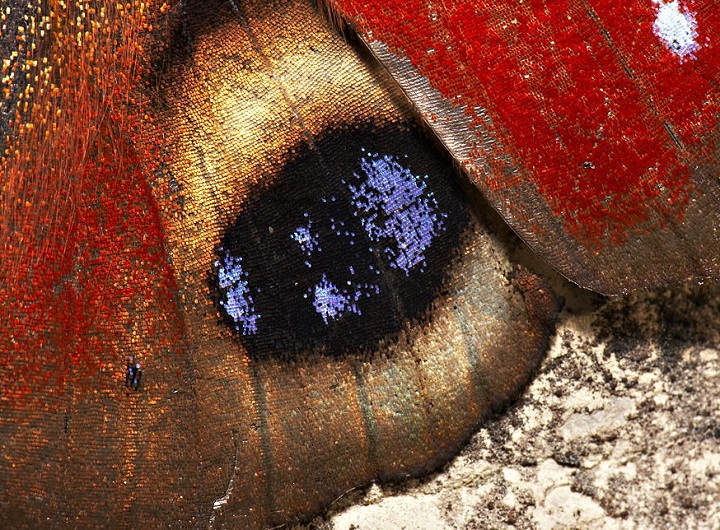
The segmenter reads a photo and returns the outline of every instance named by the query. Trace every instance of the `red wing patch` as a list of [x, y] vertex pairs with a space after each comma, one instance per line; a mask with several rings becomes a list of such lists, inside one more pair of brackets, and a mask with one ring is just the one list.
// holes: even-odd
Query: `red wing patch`
[[[720, 59], [714, 37], [720, 29], [720, 18], [713, 8], [687, 0], [618, 3], [605, 0], [513, 3], [391, 1], [372, 7], [354, 0], [332, 1], [331, 8], [352, 25], [387, 66], [440, 137], [503, 216], [529, 244], [568, 277], [586, 287], [612, 293], [640, 286], [657, 286], [674, 281], [717, 274], [718, 263], [712, 250], [716, 246], [718, 153], [718, 78]], [[461, 109], [466, 119], [438, 122], [436, 114], [448, 115], [447, 108]], [[673, 273], [657, 271], [672, 264]], [[425, 79], [430, 88], [418, 89]], [[433, 100], [434, 90], [443, 101]]]

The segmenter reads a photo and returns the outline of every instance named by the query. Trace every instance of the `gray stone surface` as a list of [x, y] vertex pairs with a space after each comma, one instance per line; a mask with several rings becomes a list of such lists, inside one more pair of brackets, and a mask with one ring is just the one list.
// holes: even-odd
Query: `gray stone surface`
[[325, 516], [295, 530], [470, 529], [565, 529], [576, 528], [621, 529], [720, 529], [720, 286], [684, 286], [659, 294], [639, 293], [610, 302], [557, 281], [567, 301], [554, 343], [533, 383], [513, 406], [480, 429], [464, 450], [443, 471], [427, 478], [397, 485], [378, 485], [347, 493]]

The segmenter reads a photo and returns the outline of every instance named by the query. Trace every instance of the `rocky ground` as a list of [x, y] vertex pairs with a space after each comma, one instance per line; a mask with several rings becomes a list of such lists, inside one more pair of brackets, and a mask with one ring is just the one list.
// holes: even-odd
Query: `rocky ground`
[[553, 346], [531, 386], [512, 407], [479, 430], [465, 449], [441, 472], [427, 478], [394, 485], [379, 485], [347, 493], [326, 516], [293, 530], [470, 529], [586, 529], [720, 529], [720, 285], [686, 286], [659, 294], [640, 294], [609, 301], [561, 283], [559, 289], [567, 301]]

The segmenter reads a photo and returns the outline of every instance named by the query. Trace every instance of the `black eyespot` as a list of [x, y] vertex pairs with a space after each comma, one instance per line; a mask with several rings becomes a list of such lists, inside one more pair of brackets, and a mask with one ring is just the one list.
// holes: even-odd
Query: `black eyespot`
[[330, 130], [310, 146], [296, 148], [296, 156], [280, 170], [272, 188], [249, 200], [232, 226], [227, 228], [219, 243], [210, 282], [218, 310], [251, 356], [284, 355], [310, 351], [339, 354], [371, 348], [381, 340], [399, 331], [407, 322], [422, 318], [441, 288], [469, 214], [452, 166], [433, 144], [417, 132], [398, 126], [368, 126]]

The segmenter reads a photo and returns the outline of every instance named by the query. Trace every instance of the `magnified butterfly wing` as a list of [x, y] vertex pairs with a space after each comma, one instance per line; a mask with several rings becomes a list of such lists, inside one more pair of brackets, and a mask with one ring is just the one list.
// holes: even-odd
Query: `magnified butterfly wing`
[[453, 164], [421, 131], [404, 97], [378, 67], [345, 43], [307, 2], [185, 2], [172, 6], [151, 2], [59, 2], [15, 3], [3, 15], [3, 106], [2, 273], [0, 277], [0, 526], [11, 528], [64, 527], [208, 527], [265, 528], [312, 515], [347, 490], [375, 479], [398, 479], [435, 469], [457, 450], [487, 412], [520, 390], [544, 353], [557, 309], [551, 292], [541, 279], [513, 265], [475, 190], [455, 180]]
[[719, 109], [720, 55], [716, 36], [720, 30], [720, 15], [715, 4], [685, 0], [517, 2], [477, 2], [469, 0], [364, 2], [353, 0], [329, 0], [326, 8], [356, 29], [414, 103], [427, 122], [502, 216], [531, 247], [571, 280], [584, 287], [612, 295], [641, 287], [655, 288], [684, 280], [717, 276], [720, 266], [717, 250], [720, 236], [720, 146]]
[[[152, 126], [129, 100], [139, 96], [143, 44], [151, 45], [149, 27], [162, 13], [113, 3], [16, 2], [3, 9], [2, 40], [3, 74], [11, 89], [4, 93], [6, 141], [2, 162], [2, 257], [0, 265], [0, 454], [0, 526], [6, 528], [130, 526], [130, 520], [147, 527], [166, 526], [168, 514], [158, 507], [171, 503], [178, 519], [190, 521], [213, 498], [196, 439], [200, 412], [194, 399], [182, 316], [177, 305], [177, 287], [167, 258], [163, 230], [144, 170], [159, 161], [158, 145], [136, 143], [139, 130]], [[123, 383], [126, 361], [134, 354], [144, 367], [147, 392], [127, 394]], [[144, 505], [133, 515], [133, 506]]]

